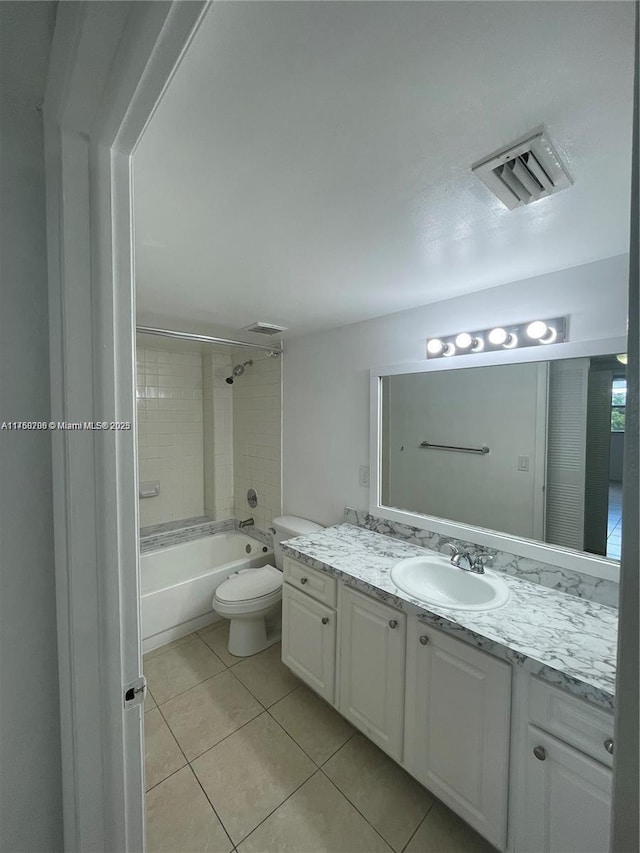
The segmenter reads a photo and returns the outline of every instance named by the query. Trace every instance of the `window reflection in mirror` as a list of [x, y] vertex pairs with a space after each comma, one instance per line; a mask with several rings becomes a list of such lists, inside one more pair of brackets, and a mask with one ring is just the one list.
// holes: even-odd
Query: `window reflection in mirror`
[[614, 355], [388, 376], [382, 378], [382, 504], [393, 508], [434, 516], [619, 560], [622, 510], [622, 458], [626, 393], [626, 367]]

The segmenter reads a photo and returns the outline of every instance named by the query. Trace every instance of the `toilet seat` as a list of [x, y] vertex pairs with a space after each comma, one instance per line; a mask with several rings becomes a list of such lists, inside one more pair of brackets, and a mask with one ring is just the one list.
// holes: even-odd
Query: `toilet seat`
[[258, 569], [245, 569], [231, 576], [216, 589], [213, 605], [215, 610], [222, 615], [232, 615], [236, 613], [251, 613], [278, 603], [281, 599], [283, 578], [282, 573], [270, 564]]

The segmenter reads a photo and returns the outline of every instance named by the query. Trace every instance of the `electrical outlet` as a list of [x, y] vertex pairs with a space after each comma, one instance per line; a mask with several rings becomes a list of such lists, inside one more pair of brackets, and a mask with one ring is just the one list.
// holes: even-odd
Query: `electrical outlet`
[[517, 471], [528, 472], [530, 468], [530, 456], [519, 456], [518, 458]]
[[360, 466], [359, 471], [359, 485], [363, 487], [369, 487], [369, 466]]

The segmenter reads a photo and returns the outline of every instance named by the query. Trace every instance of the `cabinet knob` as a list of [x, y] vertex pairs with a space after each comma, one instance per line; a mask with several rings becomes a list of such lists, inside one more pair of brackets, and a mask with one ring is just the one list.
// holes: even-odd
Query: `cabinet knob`
[[397, 620], [393, 619], [391, 620], [389, 620], [388, 624], [391, 629], [395, 629], [396, 628], [398, 623]]
[[326, 617], [326, 616], [322, 618], [322, 624], [325, 625], [329, 623], [329, 617]]
[[302, 577], [300, 580], [300, 582], [302, 585], [306, 584], [308, 580], [306, 577]]
[[605, 740], [603, 744], [606, 751], [611, 755], [613, 755], [614, 751], [614, 742], [612, 738], [609, 738]]
[[424, 646], [428, 645], [429, 640], [428, 636], [424, 635], [419, 636], [419, 642]]
[[534, 755], [538, 760], [543, 761], [546, 759], [546, 753], [545, 749], [541, 746], [536, 746], [533, 750]]

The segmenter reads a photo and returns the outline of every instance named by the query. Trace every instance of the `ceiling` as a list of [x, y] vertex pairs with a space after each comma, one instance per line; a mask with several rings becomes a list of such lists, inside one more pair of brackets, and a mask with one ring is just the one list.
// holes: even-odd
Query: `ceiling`
[[[627, 252], [629, 227], [634, 3], [625, 2], [222, 2], [212, 4], [134, 154], [136, 280], [139, 321], [164, 322], [174, 328], [238, 330], [256, 320], [285, 325], [293, 335], [339, 326]], [[576, 184], [571, 189], [509, 212], [472, 173], [470, 165], [544, 123]]]

